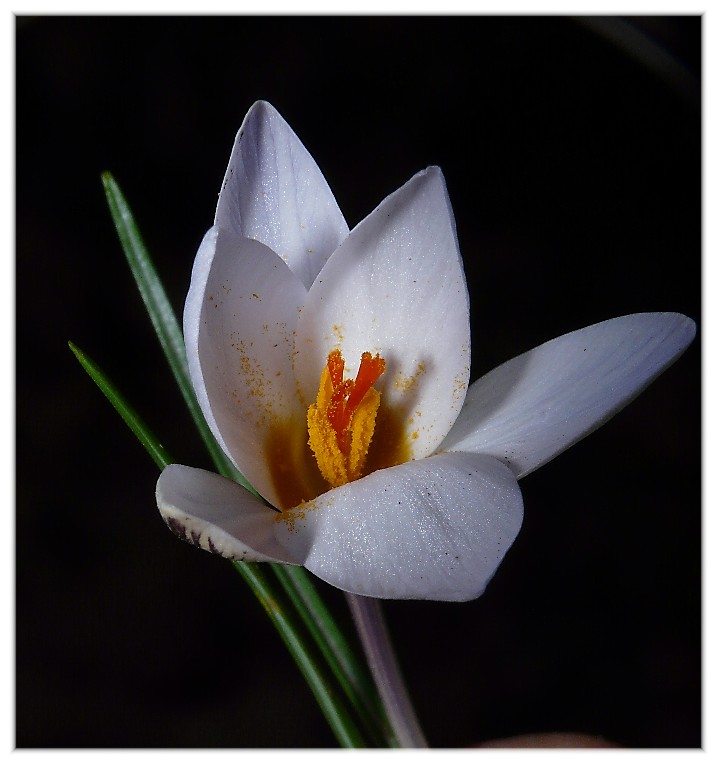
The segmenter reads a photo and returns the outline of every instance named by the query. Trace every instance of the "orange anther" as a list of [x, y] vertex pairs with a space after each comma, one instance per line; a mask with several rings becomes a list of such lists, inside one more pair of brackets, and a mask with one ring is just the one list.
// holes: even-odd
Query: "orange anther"
[[334, 391], [338, 388], [343, 379], [344, 367], [345, 363], [340, 350], [336, 349], [329, 353], [327, 361], [327, 365]]
[[353, 387], [345, 406], [345, 416], [350, 424], [351, 417], [367, 392], [375, 383], [385, 370], [386, 366], [385, 360], [378, 355], [374, 357], [368, 352], [363, 352], [361, 358], [361, 363]]
[[[307, 412], [308, 442], [323, 478], [331, 487], [339, 487], [363, 476], [369, 449], [376, 429], [377, 417], [381, 393], [373, 387], [386, 368], [386, 363], [378, 354], [362, 353], [360, 365], [354, 380], [343, 378], [345, 364], [340, 350], [330, 351], [320, 379], [316, 402], [310, 405]], [[396, 438], [389, 438], [385, 443], [379, 444], [389, 449], [397, 443]], [[381, 468], [385, 459], [378, 456], [374, 469]], [[399, 462], [391, 460], [389, 466]]]
[[327, 411], [328, 420], [336, 434], [341, 451], [347, 453], [350, 447], [350, 428], [353, 415], [368, 391], [386, 369], [385, 361], [378, 355], [373, 356], [369, 351], [362, 353], [360, 366], [355, 380], [343, 380], [343, 376], [345, 364], [340, 350], [336, 349], [329, 353], [327, 363], [333, 389]]

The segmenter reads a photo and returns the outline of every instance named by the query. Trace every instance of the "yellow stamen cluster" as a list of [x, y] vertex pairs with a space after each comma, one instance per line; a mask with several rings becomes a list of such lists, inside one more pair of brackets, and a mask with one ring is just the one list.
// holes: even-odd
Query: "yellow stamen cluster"
[[376, 418], [380, 402], [380, 393], [372, 387], [385, 370], [385, 361], [379, 356], [366, 352], [362, 354], [360, 367], [355, 380], [343, 380], [344, 362], [340, 350], [334, 350], [329, 355], [321, 376], [316, 402], [309, 407], [307, 415], [309, 443], [323, 478], [333, 487], [338, 487], [361, 477], [375, 429]]

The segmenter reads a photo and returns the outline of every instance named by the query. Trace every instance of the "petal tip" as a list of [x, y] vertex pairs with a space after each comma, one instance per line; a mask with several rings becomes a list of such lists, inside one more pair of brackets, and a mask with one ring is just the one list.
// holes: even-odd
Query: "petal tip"
[[271, 117], [275, 115], [280, 117], [280, 115], [276, 108], [269, 102], [265, 100], [259, 99], [253, 103], [247, 112], [244, 121], [244, 125], [251, 119], [256, 119], [264, 117]]
[[165, 467], [157, 482], [156, 491], [157, 506], [164, 522], [177, 537], [201, 549], [234, 561], [259, 562], [275, 562], [298, 565], [303, 561], [297, 554], [282, 547], [274, 537], [275, 512], [233, 481], [214, 473], [182, 465], [175, 464]]

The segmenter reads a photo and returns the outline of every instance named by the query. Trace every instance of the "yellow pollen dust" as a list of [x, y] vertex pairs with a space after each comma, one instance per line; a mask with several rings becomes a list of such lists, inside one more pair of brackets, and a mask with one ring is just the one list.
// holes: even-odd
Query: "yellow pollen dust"
[[316, 402], [309, 407], [307, 415], [309, 442], [322, 476], [333, 488], [361, 478], [375, 429], [378, 410], [380, 403], [380, 394], [373, 386], [386, 369], [386, 363], [380, 356], [364, 352], [355, 380], [343, 380], [344, 362], [340, 349], [329, 352], [326, 366], [322, 372]]

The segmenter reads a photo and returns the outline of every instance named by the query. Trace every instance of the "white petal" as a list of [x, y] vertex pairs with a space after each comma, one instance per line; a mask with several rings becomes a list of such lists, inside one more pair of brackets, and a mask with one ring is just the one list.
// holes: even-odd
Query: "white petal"
[[440, 169], [432, 167], [416, 175], [387, 199], [350, 233], [313, 284], [298, 321], [296, 373], [305, 399], [312, 400], [315, 396], [322, 367], [329, 351], [339, 346], [345, 359], [347, 375], [356, 374], [362, 351], [377, 352], [386, 360], [387, 369], [377, 386], [384, 396], [381, 402], [399, 410], [408, 427], [413, 459], [431, 454], [450, 429], [463, 404], [469, 377], [470, 345], [468, 297], [451, 207]]
[[299, 556], [306, 556], [305, 566], [317, 576], [346, 591], [378, 598], [423, 599], [463, 601], [479, 597], [518, 533], [522, 520], [522, 497], [513, 473], [496, 459], [475, 454], [442, 454], [371, 473], [365, 478], [333, 490], [291, 512], [275, 525], [280, 542]]
[[268, 507], [235, 482], [216, 474], [191, 467], [172, 464], [164, 469], [157, 482], [156, 497], [160, 513], [171, 530], [181, 538], [205, 550], [239, 561], [263, 561], [300, 564], [302, 559], [281, 546], [275, 538], [274, 527], [277, 513]]
[[237, 135], [220, 194], [215, 220], [217, 225], [231, 229], [239, 235], [257, 239], [279, 254], [304, 284], [308, 288], [331, 254], [348, 233], [348, 228], [332, 193], [318, 166], [288, 124], [270, 104], [259, 101], [250, 109]]
[[695, 324], [691, 319], [676, 313], [643, 313], [612, 319], [568, 334], [546, 343], [503, 364], [471, 385], [462, 414], [439, 450], [488, 453], [504, 461], [519, 478], [539, 467], [600, 426], [629, 402], [684, 351], [695, 335]]
[[213, 227], [205, 236], [195, 260], [184, 316], [184, 331], [191, 378], [204, 415], [220, 445], [259, 493], [275, 506], [278, 500], [266, 465], [265, 446], [270, 428], [295, 416], [305, 422], [305, 409], [299, 404], [292, 367], [293, 334], [299, 310], [306, 293], [302, 284], [280, 258], [259, 242], [239, 237], [229, 231]]

